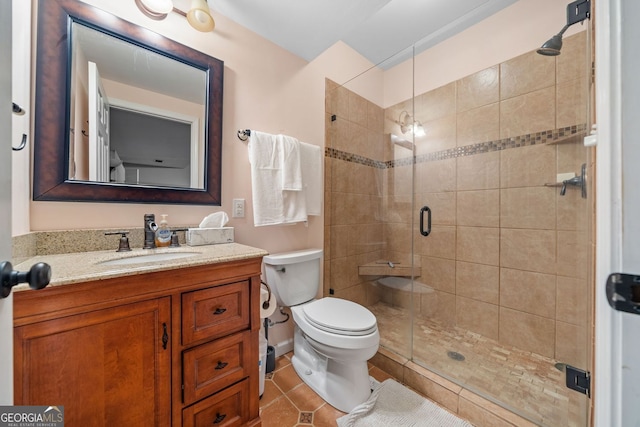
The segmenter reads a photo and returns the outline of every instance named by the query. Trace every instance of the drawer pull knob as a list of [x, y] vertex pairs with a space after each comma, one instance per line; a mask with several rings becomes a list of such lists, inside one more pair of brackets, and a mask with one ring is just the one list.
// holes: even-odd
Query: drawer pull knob
[[213, 313], [215, 315], [219, 315], [224, 313], [225, 311], [226, 313], [226, 308], [221, 308], [219, 307], [215, 309]]
[[224, 369], [228, 364], [227, 362], [218, 361], [217, 366], [216, 365], [215, 369], [218, 370]]
[[213, 424], [218, 424], [222, 422], [226, 417], [226, 414], [222, 414], [218, 413], [217, 412], [216, 417], [213, 422]]

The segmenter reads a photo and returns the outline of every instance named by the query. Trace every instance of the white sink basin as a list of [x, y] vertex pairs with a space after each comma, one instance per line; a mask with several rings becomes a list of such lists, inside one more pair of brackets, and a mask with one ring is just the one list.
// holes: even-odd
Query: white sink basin
[[167, 261], [192, 257], [201, 254], [198, 252], [171, 252], [167, 253], [158, 253], [142, 255], [116, 259], [100, 262], [101, 265], [126, 265], [156, 262]]

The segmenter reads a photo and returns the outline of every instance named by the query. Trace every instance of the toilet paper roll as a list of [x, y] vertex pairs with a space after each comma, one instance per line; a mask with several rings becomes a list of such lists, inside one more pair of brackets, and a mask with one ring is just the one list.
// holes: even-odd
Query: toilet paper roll
[[[275, 312], [277, 305], [275, 296], [272, 292], [269, 299], [269, 292], [265, 289], [261, 287], [260, 304], [260, 318], [267, 318]], [[264, 303], [268, 301], [268, 308], [264, 309]]]

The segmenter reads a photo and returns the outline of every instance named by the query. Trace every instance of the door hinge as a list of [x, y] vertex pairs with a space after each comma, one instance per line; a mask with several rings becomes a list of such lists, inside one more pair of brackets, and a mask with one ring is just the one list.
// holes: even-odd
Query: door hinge
[[613, 309], [634, 314], [640, 314], [640, 276], [631, 274], [619, 273], [614, 273], [609, 275], [606, 285], [606, 293], [609, 304]]
[[566, 365], [566, 386], [569, 388], [584, 394], [588, 397], [590, 397], [590, 384], [591, 386], [590, 377], [590, 372], [579, 369], [569, 365]]

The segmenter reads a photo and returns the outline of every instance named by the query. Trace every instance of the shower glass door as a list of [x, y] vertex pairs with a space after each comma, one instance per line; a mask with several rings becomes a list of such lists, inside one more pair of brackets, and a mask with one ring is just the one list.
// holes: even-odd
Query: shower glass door
[[[429, 206], [432, 213], [432, 232], [424, 238], [414, 226], [415, 253], [422, 271], [414, 282], [413, 348], [410, 356], [414, 362], [485, 400], [499, 405], [539, 426], [587, 426], [589, 397], [565, 387], [566, 369], [590, 370], [590, 314], [592, 290], [590, 286], [590, 209], [593, 204], [592, 186], [582, 187], [583, 164], [587, 179], [590, 171], [589, 149], [582, 144], [592, 121], [589, 114], [590, 75], [589, 32], [585, 26], [565, 35], [561, 56], [540, 56], [534, 48], [512, 46], [513, 53], [492, 64], [477, 65], [478, 58], [468, 55], [442, 57], [442, 61], [457, 62], [450, 80], [428, 81], [439, 69], [431, 51], [415, 55], [415, 117], [426, 128], [426, 136], [415, 140], [416, 160], [415, 206]], [[498, 31], [479, 32], [465, 49], [471, 51], [515, 35]], [[526, 19], [543, 21], [549, 18], [550, 10], [539, 8]], [[530, 9], [531, 1], [521, 0], [513, 7]], [[554, 8], [562, 20], [565, 6]], [[539, 35], [541, 44], [549, 35]]]
[[[325, 183], [326, 193], [325, 231], [328, 235], [325, 246], [325, 294], [355, 301], [368, 308], [376, 315], [381, 337], [381, 350], [399, 355], [407, 360], [411, 357], [413, 304], [412, 279], [414, 275], [413, 224], [416, 219], [414, 204], [414, 151], [415, 118], [413, 100], [413, 48], [409, 48], [383, 63], [366, 70], [342, 84], [326, 80], [326, 126]], [[385, 71], [395, 65], [394, 89], [385, 91]], [[388, 108], [389, 99], [401, 101]]]

